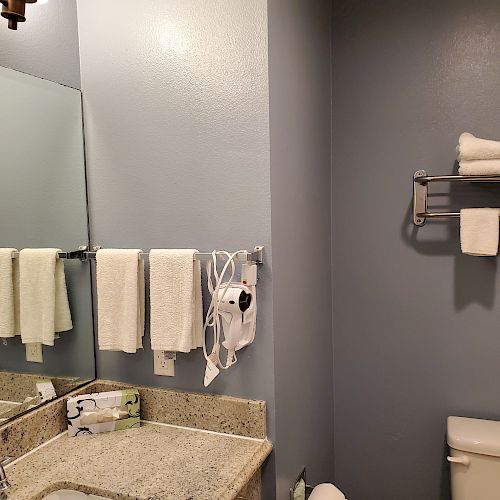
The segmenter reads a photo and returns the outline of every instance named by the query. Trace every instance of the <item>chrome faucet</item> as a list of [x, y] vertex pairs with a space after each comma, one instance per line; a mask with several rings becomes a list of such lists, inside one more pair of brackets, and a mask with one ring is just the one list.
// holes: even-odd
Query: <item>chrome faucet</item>
[[5, 466], [15, 460], [11, 457], [2, 457], [0, 460], [0, 500], [7, 500], [7, 494], [6, 492], [11, 486], [7, 479], [4, 467]]

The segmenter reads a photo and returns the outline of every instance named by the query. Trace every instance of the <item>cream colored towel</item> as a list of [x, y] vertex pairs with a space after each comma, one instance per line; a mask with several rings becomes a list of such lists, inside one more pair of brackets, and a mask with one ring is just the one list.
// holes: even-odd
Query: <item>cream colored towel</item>
[[135, 353], [138, 349], [143, 347], [142, 340], [144, 333], [144, 302], [145, 298], [144, 269], [144, 262], [141, 257], [142, 251], [138, 249], [104, 249], [96, 252], [98, 311], [98, 342], [100, 350], [123, 351], [129, 353]]
[[55, 333], [73, 329], [67, 293], [63, 261], [57, 258], [57, 254], [61, 249], [24, 249], [19, 252], [20, 293], [20, 319], [21, 337], [23, 343], [40, 343], [50, 346], [54, 345]]
[[20, 334], [19, 321], [19, 271], [18, 258], [12, 259], [13, 252], [18, 252], [13, 248], [0, 248], [0, 338], [9, 338]]
[[462, 133], [459, 138], [459, 143], [457, 147], [457, 158], [459, 161], [470, 160], [477, 160], [500, 159], [500, 142], [496, 141], [478, 138], [469, 133]]
[[494, 256], [498, 254], [499, 238], [499, 220], [500, 210], [493, 208], [471, 208], [469, 209], [462, 209], [460, 213], [460, 236], [462, 253], [475, 256]]
[[151, 345], [152, 350], [186, 352], [202, 346], [202, 328], [203, 324], [202, 311], [201, 271], [200, 261], [194, 259], [194, 254], [198, 251], [193, 249], [181, 249], [177, 250], [150, 250], [150, 269]]
[[464, 160], [460, 161], [459, 166], [459, 175], [500, 175], [500, 159], [490, 159], [488, 160]]

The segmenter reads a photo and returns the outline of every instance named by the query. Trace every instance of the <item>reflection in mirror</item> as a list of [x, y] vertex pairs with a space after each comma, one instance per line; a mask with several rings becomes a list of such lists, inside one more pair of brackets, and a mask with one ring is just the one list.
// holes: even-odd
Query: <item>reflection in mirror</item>
[[[0, 249], [49, 248], [72, 252], [82, 245], [88, 245], [88, 225], [82, 124], [81, 95], [78, 90], [0, 67]], [[44, 285], [40, 287], [40, 276], [46, 279], [44, 265], [31, 262], [21, 255], [17, 259], [12, 271], [3, 272], [0, 265], [0, 311], [4, 317], [0, 319], [0, 325], [6, 325], [6, 317], [12, 310], [4, 291], [9, 289], [8, 278], [10, 272], [12, 276], [15, 317], [21, 325], [13, 338], [4, 329], [0, 339], [0, 424], [11, 418], [36, 406], [55, 395], [60, 396], [95, 377], [95, 369], [91, 288], [89, 263], [74, 259], [58, 259], [55, 269], [63, 262], [72, 327], [65, 326], [53, 335], [53, 346], [25, 343], [28, 317], [33, 331], [33, 318], [38, 318], [40, 335], [46, 327], [44, 310], [38, 310], [52, 303], [60, 303], [53, 296], [66, 298], [66, 294], [57, 279], [58, 273], [51, 267], [52, 285], [63, 294], [38, 293], [38, 290], [51, 290]], [[16, 283], [18, 266], [23, 270], [19, 295]]]

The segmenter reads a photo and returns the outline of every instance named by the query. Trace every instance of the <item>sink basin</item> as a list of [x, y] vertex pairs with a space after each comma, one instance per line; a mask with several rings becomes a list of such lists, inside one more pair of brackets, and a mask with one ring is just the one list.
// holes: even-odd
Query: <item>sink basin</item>
[[44, 497], [43, 500], [109, 500], [104, 497], [92, 495], [88, 495], [84, 493], [73, 490], [58, 490]]

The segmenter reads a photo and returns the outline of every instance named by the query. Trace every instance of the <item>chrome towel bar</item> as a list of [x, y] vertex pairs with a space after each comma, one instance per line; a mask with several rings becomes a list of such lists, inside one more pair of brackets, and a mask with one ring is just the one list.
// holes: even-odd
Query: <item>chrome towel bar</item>
[[460, 212], [428, 212], [428, 184], [436, 182], [456, 182], [479, 183], [493, 183], [500, 182], [500, 175], [475, 175], [467, 176], [459, 175], [429, 176], [425, 170], [419, 170], [414, 173], [413, 180], [413, 223], [418, 226], [425, 225], [426, 219], [441, 218], [456, 218], [460, 217]]
[[[74, 251], [66, 252], [58, 252], [58, 258], [61, 259], [78, 259], [83, 261], [86, 260], [86, 254], [88, 250], [88, 246], [80, 246], [78, 250]], [[14, 259], [19, 258], [19, 252], [13, 252], [12, 257]]]
[[[78, 259], [84, 261], [96, 259], [96, 254], [100, 247], [92, 247], [91, 251], [87, 246], [81, 246], [78, 250], [69, 252], [58, 252], [58, 258], [63, 259]], [[253, 251], [249, 251], [245, 250], [238, 253], [238, 260], [244, 262], [260, 264], [263, 264], [263, 258], [264, 246], [256, 246]], [[194, 255], [194, 260], [206, 260], [212, 258], [212, 252], [199, 252]], [[19, 258], [19, 252], [13, 252], [12, 258]], [[140, 257], [145, 257], [150, 254], [147, 252], [143, 252]]]
[[[263, 264], [263, 254], [264, 246], [256, 246], [253, 251], [249, 251], [245, 250], [239, 252], [238, 257], [239, 261], [259, 264]], [[194, 254], [194, 260], [207, 260], [212, 258], [212, 252], [198, 252]], [[96, 258], [96, 250], [99, 250], [99, 248], [95, 248], [95, 250], [85, 252], [86, 259], [95, 260]], [[149, 252], [140, 253], [141, 257], [147, 257], [149, 254]]]

